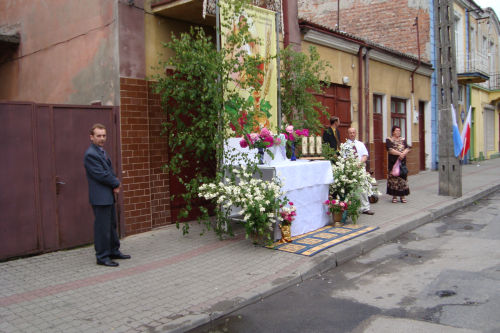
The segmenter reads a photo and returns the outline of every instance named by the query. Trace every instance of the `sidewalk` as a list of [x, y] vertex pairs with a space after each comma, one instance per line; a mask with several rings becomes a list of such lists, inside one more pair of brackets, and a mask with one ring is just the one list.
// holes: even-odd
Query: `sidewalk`
[[[307, 257], [255, 246], [240, 233], [232, 240], [219, 241], [212, 231], [200, 237], [198, 223], [192, 223], [190, 234], [185, 236], [173, 226], [122, 239], [122, 252], [133, 255], [131, 260], [121, 260], [119, 268], [96, 266], [93, 246], [66, 251], [62, 251], [0, 263], [0, 332], [183, 332], [223, 315], [349, 260], [423, 224], [450, 213], [500, 189], [500, 158], [462, 167], [463, 196], [457, 199], [438, 195], [438, 172], [428, 171], [409, 177], [411, 193], [406, 204], [390, 202], [391, 197], [383, 194], [378, 203], [373, 205], [374, 216], [362, 215], [357, 223], [364, 225], [377, 225], [380, 229], [326, 250], [312, 257]], [[385, 194], [385, 181], [379, 183], [379, 190]]]

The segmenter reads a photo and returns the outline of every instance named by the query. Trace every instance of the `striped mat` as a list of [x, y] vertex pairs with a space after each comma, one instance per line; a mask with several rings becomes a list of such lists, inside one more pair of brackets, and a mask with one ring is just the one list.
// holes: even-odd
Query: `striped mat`
[[308, 233], [292, 237], [292, 243], [281, 243], [277, 242], [269, 246], [269, 248], [273, 248], [277, 250], [289, 252], [307, 256], [311, 256], [328, 248], [373, 231], [378, 229], [380, 227], [351, 225], [345, 225], [342, 227], [334, 227], [329, 225]]

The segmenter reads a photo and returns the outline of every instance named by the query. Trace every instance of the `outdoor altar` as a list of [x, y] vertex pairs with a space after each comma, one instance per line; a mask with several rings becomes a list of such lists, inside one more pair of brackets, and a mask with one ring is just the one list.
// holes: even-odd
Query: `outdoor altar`
[[[330, 223], [330, 216], [326, 214], [328, 208], [324, 205], [324, 201], [328, 199], [329, 191], [329, 186], [333, 181], [333, 175], [330, 161], [314, 161], [300, 160], [292, 161], [288, 160], [278, 145], [271, 153], [275, 156], [271, 156], [265, 152], [263, 160], [264, 163], [258, 166], [263, 175], [254, 175], [267, 180], [277, 177], [283, 184], [283, 190], [288, 199], [292, 202], [296, 208], [296, 215], [291, 227], [291, 236], [297, 236], [320, 228]], [[239, 145], [241, 138], [230, 138], [226, 143], [225, 149], [231, 163], [241, 165], [245, 163], [241, 156], [243, 151], [251, 157], [257, 158], [258, 150], [254, 149], [243, 148]], [[274, 226], [274, 240], [278, 239], [282, 236], [277, 221]], [[238, 207], [231, 207], [231, 215], [238, 216], [239, 211]]]

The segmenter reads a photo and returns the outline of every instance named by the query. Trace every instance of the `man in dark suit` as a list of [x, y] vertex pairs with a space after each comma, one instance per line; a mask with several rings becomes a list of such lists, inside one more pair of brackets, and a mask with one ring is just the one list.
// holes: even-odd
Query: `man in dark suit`
[[94, 124], [90, 130], [90, 136], [91, 144], [85, 153], [84, 158], [84, 164], [89, 187], [89, 199], [93, 209], [95, 218], [94, 225], [94, 242], [97, 260], [97, 264], [112, 267], [120, 265], [111, 259], [128, 259], [132, 256], [121, 253], [119, 249], [120, 244], [117, 232], [116, 214], [115, 207], [115, 198], [114, 194], [118, 194], [120, 190], [120, 182], [113, 170], [111, 161], [103, 148], [106, 141], [106, 129], [104, 125], [100, 124]]
[[324, 131], [323, 136], [323, 143], [327, 143], [331, 146], [330, 147], [338, 151], [339, 150], [340, 140], [340, 134], [338, 128], [340, 122], [338, 117], [334, 116], [333, 115], [330, 119], [330, 127], [329, 127]]

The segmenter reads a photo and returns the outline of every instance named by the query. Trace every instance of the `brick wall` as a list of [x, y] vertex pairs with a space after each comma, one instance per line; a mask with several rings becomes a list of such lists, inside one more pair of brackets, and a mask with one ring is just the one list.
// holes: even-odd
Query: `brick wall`
[[168, 149], [166, 137], [161, 135], [162, 128], [162, 124], [166, 119], [165, 115], [161, 107], [161, 100], [158, 94], [153, 93], [153, 83], [148, 81], [148, 108], [149, 130], [150, 169], [151, 206], [152, 228], [172, 223], [171, 222], [169, 180], [168, 174], [161, 168], [168, 162]]
[[[418, 56], [417, 39], [415, 21], [415, 17], [419, 16], [419, 31], [422, 60], [430, 61], [430, 20], [428, 2], [418, 2], [407, 0], [352, 0], [340, 2], [340, 30], [407, 54]], [[299, 18], [334, 29], [337, 23], [337, 0], [328, 1], [320, 0], [299, 0]]]
[[166, 145], [160, 136], [162, 115], [158, 96], [151, 93], [149, 83], [145, 80], [121, 77], [120, 82], [120, 107], [121, 141], [123, 198], [123, 206], [125, 222], [125, 231], [127, 235], [148, 231], [155, 227], [171, 223], [169, 210], [170, 200], [167, 175], [161, 172], [161, 166], [166, 160]]

